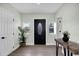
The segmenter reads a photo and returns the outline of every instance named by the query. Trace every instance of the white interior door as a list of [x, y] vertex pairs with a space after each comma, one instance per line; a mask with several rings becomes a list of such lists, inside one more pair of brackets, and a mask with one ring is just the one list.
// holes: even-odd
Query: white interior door
[[8, 21], [7, 24], [7, 35], [8, 39], [7, 43], [8, 41], [7, 45], [9, 45], [7, 51], [8, 53], [12, 51], [14, 44], [14, 39], [12, 38], [14, 38], [13, 34], [14, 32], [14, 28], [13, 19], [13, 15], [11, 13], [10, 14], [8, 10], [7, 21]]
[[13, 23], [13, 19], [11, 14], [9, 14], [8, 10], [3, 8], [1, 8], [1, 12], [0, 13], [1, 13], [0, 18], [0, 55], [8, 55], [8, 53], [12, 51], [13, 45], [13, 27], [14, 29]]
[[[2, 40], [1, 39], [2, 27], [1, 15], [0, 16], [0, 54], [1, 56], [2, 45], [1, 46], [2, 42], [1, 43]], [[0, 9], [0, 15], [1, 13], [1, 7]]]
[[1, 51], [1, 55], [6, 54], [7, 46], [7, 18], [6, 20], [7, 17], [5, 12], [3, 11], [6, 9], [2, 8], [1, 7], [1, 12], [0, 23], [1, 27], [0, 25], [0, 35], [1, 47], [0, 45], [1, 50], [0, 51]]

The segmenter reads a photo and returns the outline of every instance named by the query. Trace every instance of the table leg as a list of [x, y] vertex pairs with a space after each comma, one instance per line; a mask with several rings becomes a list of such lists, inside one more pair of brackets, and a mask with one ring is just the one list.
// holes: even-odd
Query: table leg
[[68, 55], [69, 57], [69, 49], [67, 49]]
[[64, 56], [66, 56], [66, 48], [64, 48]]
[[59, 45], [56, 41], [56, 56], [58, 56], [58, 51]]
[[67, 48], [67, 53], [69, 57], [69, 45]]
[[73, 53], [71, 51], [71, 56], [73, 56]]

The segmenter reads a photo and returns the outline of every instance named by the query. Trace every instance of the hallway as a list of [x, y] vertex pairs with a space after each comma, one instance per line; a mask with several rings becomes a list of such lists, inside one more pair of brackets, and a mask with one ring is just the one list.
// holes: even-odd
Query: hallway
[[[39, 3], [41, 4], [33, 3], [0, 3], [0, 56], [8, 56], [6, 55], [13, 56], [56, 56], [56, 47], [53, 45], [56, 45], [56, 43], [54, 39], [59, 38], [63, 38], [63, 33], [66, 31], [70, 33], [69, 37], [68, 35], [70, 41], [75, 41], [73, 42], [79, 43], [79, 31], [78, 33], [79, 29], [79, 4], [73, 3], [54, 3], [56, 4], [52, 3]], [[21, 47], [18, 49], [17, 48], [21, 45], [19, 44], [24, 42], [26, 45], [26, 47]], [[60, 47], [59, 52], [59, 56], [63, 56], [61, 51], [63, 50]], [[40, 44], [38, 43], [42, 44], [46, 44], [44, 45], [34, 45], [36, 44]], [[35, 22], [35, 20], [37, 21], [39, 22]], [[44, 21], [42, 24], [43, 19]], [[15, 50], [16, 48], [17, 50]]]
[[[49, 46], [39, 45], [34, 45], [36, 46], [31, 46], [21, 47], [15, 51], [10, 54], [9, 56], [55, 56], [56, 55], [55, 50], [56, 52], [55, 46], [51, 46], [53, 45]], [[59, 56], [63, 56], [61, 51], [61, 47], [59, 50]]]

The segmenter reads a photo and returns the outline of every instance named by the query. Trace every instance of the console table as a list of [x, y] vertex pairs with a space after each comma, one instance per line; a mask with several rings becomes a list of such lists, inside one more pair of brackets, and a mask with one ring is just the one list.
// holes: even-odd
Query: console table
[[[79, 54], [79, 44], [71, 41], [65, 42], [61, 39], [63, 38], [57, 38], [56, 40], [55, 38], [56, 44], [56, 56], [58, 56], [58, 52], [59, 44], [63, 46], [64, 48], [64, 56], [66, 56], [66, 48], [67, 50], [67, 55], [70, 56], [68, 55], [72, 56], [74, 54]], [[68, 53], [71, 51], [71, 54]]]

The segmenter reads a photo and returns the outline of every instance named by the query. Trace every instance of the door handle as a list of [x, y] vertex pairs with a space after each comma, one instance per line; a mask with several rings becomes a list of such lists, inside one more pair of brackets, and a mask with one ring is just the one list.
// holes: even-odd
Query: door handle
[[6, 37], [1, 37], [1, 39], [4, 39], [8, 37]]

